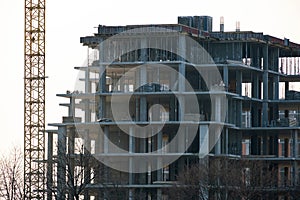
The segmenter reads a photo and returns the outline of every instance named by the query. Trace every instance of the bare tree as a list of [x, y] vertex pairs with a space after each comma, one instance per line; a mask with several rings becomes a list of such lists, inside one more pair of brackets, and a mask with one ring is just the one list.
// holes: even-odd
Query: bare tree
[[0, 197], [9, 200], [23, 199], [23, 189], [24, 185], [23, 178], [23, 154], [21, 149], [17, 147], [14, 147], [10, 152], [9, 154], [3, 156], [0, 161]]
[[193, 199], [197, 200], [216, 199], [222, 200], [231, 199], [243, 199], [247, 200], [254, 199], [271, 198], [275, 194], [274, 189], [277, 185], [277, 172], [275, 167], [271, 164], [265, 161], [253, 160], [251, 161], [238, 158], [230, 158], [219, 156], [221, 157], [211, 157], [189, 166], [186, 166], [185, 170], [178, 175], [177, 182], [174, 187], [170, 188], [168, 194], [171, 199]]
[[208, 199], [209, 183], [208, 177], [209, 173], [207, 165], [207, 159], [204, 159], [199, 161], [199, 163], [196, 163], [189, 166], [185, 166], [184, 172], [179, 174], [177, 177], [177, 181], [174, 187], [169, 188], [167, 192], [170, 199], [183, 199], [200, 200], [204, 200]]
[[46, 177], [49, 181], [51, 179], [52, 184], [49, 189], [53, 197], [57, 199], [65, 199], [67, 193], [68, 199], [72, 199], [79, 200], [81, 195], [87, 195], [87, 188], [95, 179], [95, 175], [92, 170], [95, 169], [99, 166], [99, 163], [81, 144], [79, 148], [77, 144], [76, 154], [74, 151], [66, 153], [67, 152], [58, 152], [57, 156], [54, 156], [53, 167], [52, 169], [53, 177]]
[[[236, 189], [232, 191], [232, 195], [236, 198], [241, 198], [246, 200], [266, 198], [269, 194], [269, 191], [272, 191], [272, 195], [276, 193], [272, 189], [277, 187], [277, 172], [275, 168], [272, 164], [265, 161], [259, 160], [239, 160], [236, 165], [236, 176], [232, 175], [234, 185], [235, 185]], [[238, 179], [237, 174], [239, 177]]]

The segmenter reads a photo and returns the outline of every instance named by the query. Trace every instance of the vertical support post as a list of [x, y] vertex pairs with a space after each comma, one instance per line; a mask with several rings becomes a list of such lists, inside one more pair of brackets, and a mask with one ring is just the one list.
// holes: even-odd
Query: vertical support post
[[270, 155], [275, 155], [274, 148], [274, 136], [269, 136], [269, 141], [268, 139], [269, 143], [268, 147], [270, 148], [268, 148], [269, 154]]
[[221, 122], [222, 114], [221, 98], [221, 97], [216, 95], [214, 99], [215, 107], [214, 105], [215, 109], [215, 121], [217, 122]]
[[257, 74], [253, 73], [252, 84], [252, 97], [255, 98], [259, 98], [259, 86], [260, 88], [259, 84], [259, 80]]
[[284, 157], [289, 157], [290, 155], [290, 151], [289, 138], [285, 138], [284, 141], [284, 149], [285, 153]]
[[48, 134], [48, 149], [47, 156], [48, 154], [47, 167], [47, 200], [52, 200], [52, 196], [53, 180], [53, 132], [49, 131]]
[[261, 154], [259, 152], [259, 145], [260, 145], [258, 140], [258, 136], [255, 134], [256, 135], [252, 135], [251, 138], [251, 155], [257, 155]]
[[241, 97], [242, 93], [242, 73], [239, 69], [237, 72], [236, 70], [236, 89], [237, 95], [238, 93]]
[[70, 97], [70, 104], [68, 110], [68, 116], [69, 116], [72, 117], [70, 116], [76, 117], [75, 114], [75, 99], [72, 95], [72, 97]]
[[[104, 149], [103, 147], [103, 152], [105, 155], [106, 157], [109, 152], [109, 126], [104, 126], [104, 136], [103, 145]], [[103, 174], [103, 178], [105, 182], [107, 182], [109, 177], [109, 170], [107, 166], [104, 166], [103, 171], [104, 171]]]
[[[217, 155], [221, 154], [221, 134], [220, 137], [216, 138], [217, 140], [216, 144], [215, 145], [215, 154]], [[216, 137], [216, 136], [217, 135], [213, 136]], [[217, 131], [219, 131], [218, 129]]]
[[58, 190], [57, 191], [58, 199], [65, 199], [65, 195], [66, 175], [66, 159], [65, 159], [67, 155], [66, 154], [66, 126], [59, 126], [58, 129], [58, 157], [62, 159], [58, 159], [57, 170], [57, 186]]
[[[75, 167], [75, 160], [73, 156], [75, 152], [75, 132], [76, 130], [74, 126], [69, 128], [68, 139], [68, 147], [67, 145], [68, 151], [68, 158], [70, 158], [66, 161], [69, 162], [68, 165], [68, 172], [71, 173], [71, 172], [74, 173]], [[74, 176], [69, 176], [68, 179], [69, 185], [72, 185], [74, 182]], [[69, 192], [69, 199], [74, 199], [74, 194], [71, 192]]]
[[[85, 130], [84, 143], [84, 151], [82, 157], [83, 155], [83, 164], [82, 162], [84, 169], [84, 184], [90, 184], [91, 176], [91, 165], [89, 164], [91, 160], [91, 142], [89, 130]], [[85, 190], [84, 193], [84, 199], [87, 200], [89, 199], [89, 194], [88, 190]]]
[[223, 68], [223, 82], [225, 86], [225, 91], [228, 91], [229, 78], [228, 77], [228, 67], [226, 64]]
[[[178, 84], [178, 88], [180, 93], [183, 92], [185, 92], [185, 81], [186, 71], [186, 67], [183, 61], [184, 61], [183, 59], [185, 58], [186, 52], [186, 45], [185, 36], [180, 35], [178, 39], [179, 39], [178, 44], [179, 42], [178, 56], [180, 57], [177, 59], [181, 61], [179, 65]], [[184, 98], [183, 96], [179, 96], [178, 100], [179, 102], [178, 116], [178, 120], [180, 121], [184, 120], [185, 108], [185, 103]]]
[[228, 154], [230, 152], [228, 151], [229, 145], [229, 135], [228, 128], [225, 128], [225, 146], [224, 144], [225, 148], [225, 154]]
[[[135, 143], [134, 130], [132, 126], [130, 127], [129, 128], [129, 154], [134, 154], [135, 152]], [[134, 184], [134, 166], [133, 159], [131, 156], [129, 159], [129, 183], [130, 185]], [[133, 191], [131, 191], [131, 196], [133, 196]]]
[[[104, 132], [100, 131], [100, 133], [96, 136], [95, 149], [95, 154], [98, 155], [104, 153]], [[101, 180], [103, 180], [102, 173], [103, 175], [104, 167], [103, 169], [104, 164], [99, 164], [101, 165], [97, 168], [95, 168], [95, 183], [101, 183]], [[96, 199], [100, 199], [102, 195], [102, 191], [100, 189], [98, 192], [97, 190], [97, 195]]]
[[237, 126], [241, 127], [242, 125], [242, 102], [241, 100], [237, 100], [236, 111], [236, 120]]
[[279, 156], [278, 147], [278, 142], [279, 136], [278, 138], [278, 134], [277, 132], [274, 136], [274, 152], [277, 158]]
[[287, 80], [285, 83], [285, 99], [287, 96], [287, 91], [289, 91], [289, 82]]
[[[157, 162], [157, 181], [162, 181], [162, 172], [163, 168], [162, 163], [162, 157], [158, 157]], [[162, 154], [163, 153], [162, 150], [162, 140], [163, 140], [162, 136], [162, 132], [160, 130], [157, 134], [157, 151]]]
[[105, 154], [109, 153], [109, 127], [108, 126], [104, 126], [104, 139], [103, 141], [104, 145], [103, 143], [104, 147], [104, 152]]
[[209, 152], [209, 132], [208, 125], [200, 125], [199, 130], [199, 156], [200, 158], [206, 156]]
[[[241, 126], [242, 122], [241, 120], [242, 112], [242, 101], [238, 100], [237, 99], [236, 112], [236, 120], [237, 126]], [[236, 86], [237, 94], [242, 95], [242, 72], [240, 71], [236, 71]]]
[[268, 121], [268, 101], [269, 96], [268, 85], [269, 87], [268, 80], [268, 65], [269, 61], [268, 50], [268, 45], [265, 45], [263, 51], [263, 100], [262, 117], [262, 126], [264, 127], [268, 126], [269, 122]]
[[[147, 97], [142, 95], [140, 97], [140, 103], [139, 108], [140, 114], [139, 112], [140, 121], [144, 122], [148, 120], [147, 100]], [[142, 65], [139, 70], [139, 76], [140, 86], [142, 86], [148, 83], [147, 76], [147, 69], [145, 65]], [[147, 39], [143, 38], [142, 40], [141, 38], [141, 61], [145, 62], [148, 60], [147, 43], [148, 42]], [[140, 138], [139, 141], [139, 152], [141, 153], [145, 153], [146, 151], [147, 142], [147, 138]], [[140, 183], [145, 183], [146, 181], [146, 173], [142, 174], [140, 174], [139, 177]], [[141, 134], [146, 135], [146, 129], [142, 129], [143, 133]], [[148, 164], [144, 165], [147, 166], [147, 165]]]
[[[298, 147], [299, 149], [298, 142], [298, 131], [296, 130], [294, 130], [292, 134], [293, 148], [292, 156], [293, 158], [297, 158], [298, 156]], [[292, 165], [293, 169], [292, 171], [293, 173], [292, 175], [293, 179], [293, 183], [292, 183], [294, 187], [298, 182], [299, 181], [298, 178], [297, 172], [298, 168], [298, 164], [297, 161], [294, 160], [293, 163], [293, 167]]]
[[[140, 121], [147, 121], [147, 101], [146, 96], [141, 96], [140, 99]], [[140, 84], [139, 82], [140, 86], [147, 84], [147, 69], [145, 65], [142, 65], [139, 70], [139, 74], [140, 80], [139, 78]], [[147, 43], [146, 39], [142, 39], [141, 44], [141, 57], [142, 61], [146, 61], [147, 54], [146, 47]]]
[[[84, 114], [85, 118], [85, 122], [90, 122], [91, 120], [91, 114], [90, 105], [90, 101], [89, 99], [85, 99], [84, 101], [85, 111], [84, 109], [85, 116]], [[90, 93], [91, 93], [90, 79], [90, 75], [89, 68], [86, 68], [85, 73], [85, 93], [89, 94]]]
[[265, 134], [263, 137], [263, 155], [268, 155], [269, 154], [268, 149], [269, 151], [269, 146], [270, 144], [268, 142], [268, 138]]
[[[100, 41], [99, 46], [99, 74], [98, 91], [96, 91], [102, 93], [106, 92], [106, 68], [104, 64], [103, 64], [105, 60], [103, 59], [105, 58], [104, 51], [104, 45], [102, 41]], [[106, 97], [101, 95], [99, 101], [98, 109], [97, 118], [100, 119], [105, 117], [106, 109], [105, 110], [106, 104]]]

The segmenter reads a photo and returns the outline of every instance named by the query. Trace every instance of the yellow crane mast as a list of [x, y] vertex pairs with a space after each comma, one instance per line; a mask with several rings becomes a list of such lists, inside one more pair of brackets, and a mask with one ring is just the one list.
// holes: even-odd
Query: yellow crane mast
[[45, 179], [45, 137], [44, 135], [45, 125], [45, 50], [45, 0], [25, 0], [25, 22], [24, 45], [24, 195], [25, 199], [44, 199]]

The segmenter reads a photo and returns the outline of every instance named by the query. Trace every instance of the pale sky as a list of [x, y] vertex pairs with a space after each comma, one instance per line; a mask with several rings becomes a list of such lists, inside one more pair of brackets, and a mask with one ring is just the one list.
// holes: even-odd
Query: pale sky
[[[225, 23], [225, 31], [235, 30], [235, 21], [240, 21], [241, 31], [248, 31], [263, 32], [281, 38], [287, 37], [293, 42], [300, 43], [300, 1], [296, 0], [254, 0], [250, 1], [232, 0], [190, 0], [182, 1], [156, 0], [148, 1], [134, 0], [130, 1], [118, 0], [101, 1], [97, 0], [47, 0], [46, 5], [46, 74], [48, 78], [46, 84], [47, 99], [46, 104], [46, 123], [61, 122], [61, 117], [66, 115], [67, 109], [59, 107], [59, 103], [67, 101], [56, 96], [56, 93], [63, 93], [67, 90], [73, 90], [77, 73], [72, 67], [80, 66], [85, 62], [87, 55], [87, 48], [82, 46], [79, 42], [79, 37], [91, 35], [97, 31], [96, 27], [100, 24], [107, 25], [176, 23], [178, 16], [208, 15], [213, 17], [213, 30], [219, 30], [220, 17], [224, 15]], [[0, 122], [1, 126], [0, 153], [12, 145], [23, 145], [23, 78], [24, 64], [23, 60], [24, 38], [24, 0], [0, 0], [1, 43], [0, 48], [1, 67], [3, 71], [0, 75], [0, 84], [2, 113]]]

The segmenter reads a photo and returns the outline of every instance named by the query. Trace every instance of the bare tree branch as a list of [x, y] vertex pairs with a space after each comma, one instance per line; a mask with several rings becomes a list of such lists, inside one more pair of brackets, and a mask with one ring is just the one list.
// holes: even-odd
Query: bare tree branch
[[23, 178], [23, 154], [20, 148], [16, 147], [14, 147], [10, 152], [8, 155], [4, 155], [0, 160], [0, 197], [9, 200], [16, 200], [23, 199], [23, 189], [24, 185]]

